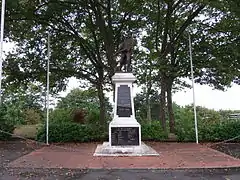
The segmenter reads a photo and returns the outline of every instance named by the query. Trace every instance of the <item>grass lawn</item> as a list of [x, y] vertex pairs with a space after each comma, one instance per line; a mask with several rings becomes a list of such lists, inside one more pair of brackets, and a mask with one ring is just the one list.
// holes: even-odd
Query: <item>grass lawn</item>
[[22, 125], [15, 128], [14, 133], [16, 135], [31, 139], [35, 139], [37, 132], [38, 128], [42, 125], [41, 124], [37, 124], [35, 125]]

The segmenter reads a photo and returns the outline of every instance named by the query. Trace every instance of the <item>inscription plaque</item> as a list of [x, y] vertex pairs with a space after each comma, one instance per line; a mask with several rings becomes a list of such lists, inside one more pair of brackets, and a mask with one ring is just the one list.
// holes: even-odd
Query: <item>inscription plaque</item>
[[132, 145], [136, 146], [139, 145], [139, 127], [111, 127], [111, 145], [114, 146]]
[[130, 94], [130, 87], [127, 86], [129, 85], [121, 85], [118, 87], [117, 100], [117, 115], [120, 117], [130, 117], [132, 114], [131, 97]]

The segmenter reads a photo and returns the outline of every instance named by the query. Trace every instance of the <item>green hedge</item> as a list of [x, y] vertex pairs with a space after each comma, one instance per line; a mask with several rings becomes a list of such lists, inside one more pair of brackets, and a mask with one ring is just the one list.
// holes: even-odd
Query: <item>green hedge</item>
[[[208, 125], [204, 125], [200, 124], [198, 127], [198, 131], [199, 141], [205, 142], [206, 141], [212, 142], [217, 141], [221, 141], [230, 139], [236, 137], [240, 135], [240, 121], [229, 121], [231, 122], [219, 123]], [[176, 134], [178, 137], [178, 141], [195, 141], [195, 131], [193, 123], [192, 126], [187, 128], [178, 126], [177, 129]], [[234, 140], [240, 140], [240, 138], [238, 138]]]
[[0, 130], [4, 132], [0, 132], [0, 140], [7, 140], [11, 138], [14, 130], [14, 125], [10, 122], [7, 120], [6, 115], [7, 110], [5, 106], [1, 105], [3, 106], [0, 106]]
[[[59, 123], [51, 123], [49, 126], [49, 142], [80, 142], [103, 141], [108, 141], [108, 129], [100, 126], [101, 125], [85, 124], [81, 124], [70, 122], [63, 122]], [[221, 141], [225, 140], [230, 139], [239, 135], [240, 129], [240, 122], [236, 122], [221, 123], [209, 125], [203, 126], [205, 125], [199, 125], [198, 131], [199, 135], [199, 141], [213, 141], [211, 142], [217, 141]], [[150, 124], [141, 124], [142, 141], [162, 141], [167, 139], [167, 135], [162, 131], [160, 123], [156, 122]], [[179, 123], [176, 128], [176, 134], [178, 138], [178, 141], [185, 142], [195, 142], [195, 133], [194, 124], [186, 126], [179, 126]], [[43, 125], [38, 131], [37, 140], [41, 141], [45, 141], [45, 128]], [[236, 139], [240, 141], [240, 138]]]
[[[62, 122], [60, 123], [53, 123], [49, 124], [49, 142], [81, 142], [100, 141], [104, 141], [108, 140], [108, 129], [102, 127], [98, 125], [88, 124], [84, 125], [76, 123], [70, 122]], [[164, 140], [167, 136], [162, 132], [161, 127], [159, 123], [156, 123], [152, 124], [145, 124], [141, 126], [142, 134], [142, 140]], [[42, 126], [38, 131], [37, 136], [37, 140], [40, 141], [44, 142], [46, 137], [45, 126]]]
[[156, 141], [165, 140], [167, 139], [167, 135], [162, 129], [161, 125], [157, 120], [156, 122], [152, 122], [150, 125], [150, 123], [146, 124], [142, 124], [141, 126], [142, 140], [151, 141]]
[[[49, 142], [81, 142], [100, 141], [105, 140], [107, 137], [106, 131], [103, 127], [91, 125], [87, 125], [70, 122], [63, 122], [61, 123], [53, 123], [49, 124]], [[42, 126], [39, 130], [37, 134], [37, 140], [40, 141], [44, 142], [46, 138], [46, 130], [45, 126]]]

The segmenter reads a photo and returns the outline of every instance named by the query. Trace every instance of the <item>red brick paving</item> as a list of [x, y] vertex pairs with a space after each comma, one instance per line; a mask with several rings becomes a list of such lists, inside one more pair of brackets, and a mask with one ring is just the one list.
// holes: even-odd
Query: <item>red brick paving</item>
[[173, 168], [202, 168], [233, 167], [240, 167], [240, 159], [237, 159], [230, 156], [207, 147], [206, 145], [198, 145], [194, 143], [160, 143], [148, 142], [147, 144], [153, 148], [161, 154], [157, 157], [94, 157], [93, 154], [97, 145], [96, 143], [70, 144], [61, 145], [61, 148], [54, 146], [44, 147], [20, 158], [10, 163], [9, 166], [13, 167], [50, 168], [91, 168], [95, 169], [104, 168], [110, 169], [111, 168], [126, 168], [130, 169], [139, 168], [162, 168], [166, 169]]

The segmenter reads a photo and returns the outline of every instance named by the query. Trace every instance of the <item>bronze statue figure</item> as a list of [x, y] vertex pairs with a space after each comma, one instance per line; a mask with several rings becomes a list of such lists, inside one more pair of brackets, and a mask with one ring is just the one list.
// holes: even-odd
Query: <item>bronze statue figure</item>
[[132, 37], [128, 37], [130, 38], [126, 38], [119, 46], [119, 50], [113, 55], [116, 55], [120, 53], [121, 53], [121, 57], [119, 62], [120, 64], [118, 68], [117, 67], [117, 71], [122, 71], [122, 68], [124, 68], [123, 72], [130, 72], [132, 71], [131, 62], [131, 57], [134, 46], [137, 44], [137, 40]]

